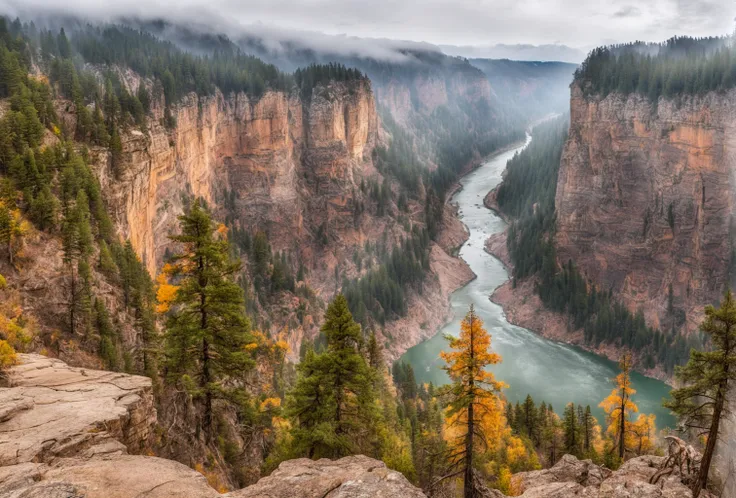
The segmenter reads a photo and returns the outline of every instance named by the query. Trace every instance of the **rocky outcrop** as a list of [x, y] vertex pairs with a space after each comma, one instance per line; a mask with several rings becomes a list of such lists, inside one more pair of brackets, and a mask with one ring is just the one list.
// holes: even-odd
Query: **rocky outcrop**
[[326, 459], [315, 461], [303, 458], [284, 462], [269, 476], [261, 479], [258, 483], [228, 495], [229, 498], [303, 498], [309, 497], [332, 498], [359, 498], [390, 497], [421, 498], [426, 496], [400, 473], [388, 469], [384, 463], [361, 455], [356, 455], [333, 461]]
[[12, 369], [7, 377], [10, 388], [0, 388], [0, 466], [24, 464], [29, 462], [46, 463], [56, 458], [80, 454], [95, 446], [116, 442], [135, 453], [144, 450], [156, 417], [150, 379], [112, 372], [73, 368], [60, 361], [38, 355], [20, 355], [22, 364]]
[[[615, 473], [588, 460], [581, 461], [571, 455], [565, 455], [556, 465], [549, 469], [515, 474], [512, 478], [512, 487], [518, 496], [525, 498], [567, 498], [571, 497], [590, 498], [692, 498], [692, 493], [688, 487], [682, 483], [678, 474], [659, 480], [657, 484], [650, 484], [649, 480], [656, 473], [665, 457], [649, 456], [638, 457], [625, 462]], [[711, 497], [710, 493], [702, 492], [701, 498]]]
[[335, 461], [302, 459], [284, 462], [272, 475], [245, 489], [223, 495], [209, 485], [205, 475], [172, 460], [137, 454], [148, 450], [148, 442], [156, 422], [156, 412], [153, 408], [150, 379], [131, 375], [70, 367], [63, 362], [38, 355], [20, 355], [21, 364], [11, 369], [8, 376], [9, 387], [0, 388], [0, 496], [7, 498], [131, 498], [135, 497], [160, 498], [270, 497], [280, 498], [405, 496], [409, 498], [425, 496], [399, 473], [387, 469], [384, 463], [362, 456], [354, 456]]
[[61, 361], [37, 355], [20, 355], [21, 364], [12, 368], [7, 376], [8, 387], [0, 388], [0, 496], [11, 498], [15, 497], [54, 498], [62, 497], [119, 498], [145, 495], [152, 497], [218, 496], [202, 475], [177, 462], [153, 457], [127, 455], [147, 451], [156, 420], [150, 378], [111, 372], [70, 367]]
[[665, 329], [684, 327], [688, 331], [696, 331], [704, 305], [718, 300], [729, 281], [729, 263], [731, 256], [731, 225], [735, 194], [733, 173], [736, 160], [736, 92], [692, 97], [684, 96], [677, 101], [661, 99], [655, 107], [643, 96], [611, 94], [605, 98], [585, 97], [577, 86], [572, 86], [570, 133], [562, 157], [556, 193], [557, 231], [556, 242], [560, 261], [573, 260], [587, 277], [601, 289], [611, 289], [632, 311], [642, 307], [649, 324]]

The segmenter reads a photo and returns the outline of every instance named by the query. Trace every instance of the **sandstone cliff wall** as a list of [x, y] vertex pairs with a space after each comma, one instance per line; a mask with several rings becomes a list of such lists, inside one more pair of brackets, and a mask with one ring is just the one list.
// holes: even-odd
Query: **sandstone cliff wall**
[[579, 88], [572, 86], [570, 134], [563, 153], [557, 187], [556, 204], [558, 229], [557, 244], [560, 261], [573, 260], [587, 277], [601, 289], [610, 289], [634, 311], [642, 307], [649, 324], [667, 330], [682, 327], [689, 332], [696, 330], [705, 304], [716, 301], [728, 284], [736, 157], [736, 92], [720, 95], [712, 93], [702, 97], [684, 97], [678, 102], [661, 100], [655, 108], [644, 98], [636, 95], [625, 97], [614, 94], [604, 98], [585, 98]]
[[[578, 87], [572, 86], [570, 136], [562, 155], [556, 198], [558, 232], [556, 240], [560, 262], [573, 260], [587, 277], [601, 289], [609, 289], [633, 311], [642, 308], [649, 324], [667, 330], [676, 327], [687, 333], [696, 331], [706, 304], [716, 303], [729, 283], [735, 199], [736, 143], [736, 91], [695, 97], [684, 97], [677, 101], [660, 100], [656, 107], [640, 96], [609, 95], [605, 99], [584, 97]], [[736, 424], [731, 416], [724, 423], [712, 476], [727, 484], [724, 497], [736, 493], [736, 450], [733, 443]]]
[[[361, 179], [370, 163], [370, 153], [375, 142], [378, 125], [373, 96], [367, 83], [349, 85], [338, 83], [318, 89], [308, 103], [304, 103], [296, 95], [270, 91], [257, 100], [242, 94], [226, 97], [219, 93], [211, 97], [187, 96], [175, 111], [176, 127], [169, 132], [156, 119], [151, 120], [149, 133], [131, 132], [124, 137], [124, 170], [122, 178], [116, 179], [99, 167], [102, 185], [122, 235], [130, 239], [152, 273], [161, 260], [185, 197], [202, 197], [213, 207], [223, 209], [224, 194], [235, 191], [238, 210], [248, 212], [243, 218], [252, 226], [271, 228], [278, 247], [280, 236], [299, 237], [312, 227], [303, 225], [303, 211], [315, 194], [329, 203], [345, 204], [345, 199], [334, 198], [336, 191]], [[306, 185], [304, 179], [311, 176], [322, 180], [322, 184]], [[154, 116], [162, 116], [161, 107], [154, 109]]]

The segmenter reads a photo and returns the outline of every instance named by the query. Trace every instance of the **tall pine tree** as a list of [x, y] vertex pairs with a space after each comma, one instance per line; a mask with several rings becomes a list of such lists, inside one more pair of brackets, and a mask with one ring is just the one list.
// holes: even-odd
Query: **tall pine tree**
[[293, 420], [293, 447], [296, 454], [317, 458], [325, 457], [336, 458], [359, 452], [375, 454], [376, 426], [380, 420], [374, 404], [373, 374], [366, 360], [360, 353], [362, 342], [361, 328], [353, 319], [344, 296], [339, 293], [328, 307], [322, 329], [327, 341], [326, 349], [318, 354], [310, 349], [299, 367], [299, 376], [296, 385], [289, 395], [287, 411]]
[[181, 234], [170, 238], [180, 244], [181, 251], [172, 258], [172, 264], [167, 266], [165, 273], [179, 285], [170, 302], [165, 334], [169, 379], [184, 386], [199, 406], [200, 414], [197, 423], [197, 434], [203, 431], [207, 439], [212, 440], [213, 400], [220, 399], [234, 402], [242, 398], [243, 386], [237, 381], [242, 381], [255, 363], [245, 346], [251, 342], [250, 325], [245, 313], [242, 289], [232, 280], [241, 265], [230, 260], [230, 249], [224, 229], [216, 225], [201, 201], [196, 200], [188, 212], [179, 217]]
[[664, 404], [677, 414], [687, 428], [701, 435], [707, 435], [707, 441], [697, 479], [693, 485], [693, 496], [697, 497], [706, 486], [710, 467], [721, 427], [721, 422], [728, 413], [727, 393], [736, 380], [736, 302], [732, 293], [728, 289], [719, 308], [708, 305], [705, 309], [705, 319], [701, 325], [701, 330], [710, 337], [713, 347], [711, 351], [691, 350], [689, 362], [676, 370], [677, 378], [682, 382], [683, 387], [671, 390], [671, 399]]

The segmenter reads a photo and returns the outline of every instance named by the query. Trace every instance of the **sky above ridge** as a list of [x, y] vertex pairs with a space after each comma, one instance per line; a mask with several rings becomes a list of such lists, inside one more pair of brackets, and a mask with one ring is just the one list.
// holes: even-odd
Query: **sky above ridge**
[[396, 0], [155, 0], [69, 0], [63, 3], [46, 0], [0, 0], [0, 12], [12, 15], [26, 11], [59, 12], [108, 19], [119, 16], [166, 17], [176, 20], [232, 25], [255, 26], [259, 29], [293, 30], [306, 33], [421, 41], [444, 47], [445, 52], [468, 56], [502, 56], [527, 53], [533, 59], [580, 61], [588, 50], [598, 45], [638, 40], [660, 41], [675, 35], [705, 36], [731, 34], [736, 14], [736, 0]]

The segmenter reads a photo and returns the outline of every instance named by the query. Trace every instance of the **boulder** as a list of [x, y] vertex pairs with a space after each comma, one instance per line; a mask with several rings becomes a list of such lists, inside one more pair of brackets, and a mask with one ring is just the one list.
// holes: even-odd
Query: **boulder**
[[[665, 458], [650, 455], [634, 458], [626, 462], [615, 472], [594, 464], [589, 460], [582, 461], [571, 455], [565, 455], [556, 465], [549, 469], [515, 474], [512, 478], [512, 487], [524, 498], [564, 498], [568, 497], [591, 498], [692, 498], [691, 490], [681, 481], [679, 476], [673, 475], [660, 479], [657, 484], [650, 484], [650, 479], [664, 462]], [[700, 498], [708, 498], [713, 496], [703, 491]]]
[[334, 461], [325, 459], [315, 461], [303, 458], [284, 462], [270, 476], [260, 479], [256, 484], [229, 494], [228, 498], [390, 498], [396, 497], [407, 498], [424, 498], [424, 494], [410, 483], [401, 473], [389, 470], [383, 462], [361, 455], [342, 458]]

